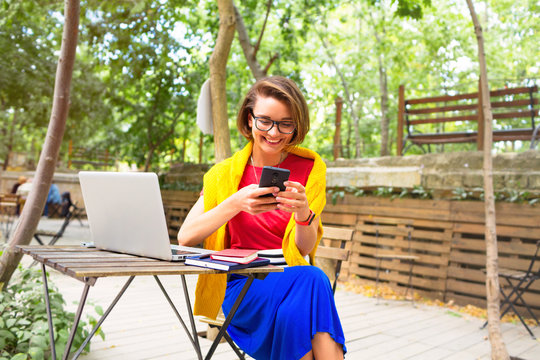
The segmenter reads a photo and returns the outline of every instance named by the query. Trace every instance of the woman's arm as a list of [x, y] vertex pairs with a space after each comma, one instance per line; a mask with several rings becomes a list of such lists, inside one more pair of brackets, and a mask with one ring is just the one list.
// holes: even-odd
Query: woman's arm
[[252, 184], [241, 189], [222, 202], [212, 209], [204, 212], [204, 200], [203, 195], [199, 198], [188, 214], [178, 233], [178, 241], [180, 245], [190, 246], [194, 246], [200, 243], [241, 211], [245, 211], [251, 214], [256, 214], [277, 209], [276, 208], [274, 197], [259, 197], [262, 195], [273, 192], [277, 192], [280, 188], [260, 188], [256, 185]]

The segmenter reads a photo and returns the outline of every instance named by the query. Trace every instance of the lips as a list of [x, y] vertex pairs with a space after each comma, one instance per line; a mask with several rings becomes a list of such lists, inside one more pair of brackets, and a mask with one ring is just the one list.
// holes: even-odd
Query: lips
[[282, 141], [282, 139], [272, 140], [271, 140], [267, 138], [263, 137], [266, 143], [267, 143], [273, 146], [280, 144]]

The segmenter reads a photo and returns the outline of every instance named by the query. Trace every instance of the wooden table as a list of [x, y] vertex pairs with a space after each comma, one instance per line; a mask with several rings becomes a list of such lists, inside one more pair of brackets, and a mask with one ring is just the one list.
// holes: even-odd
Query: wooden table
[[[183, 327], [195, 350], [200, 360], [203, 358], [196, 330], [191, 304], [185, 279], [185, 275], [192, 275], [226, 273], [222, 271], [192, 266], [187, 266], [182, 263], [178, 263], [87, 248], [80, 246], [17, 246], [18, 251], [30, 256], [42, 265], [42, 270], [52, 355], [53, 359], [57, 359], [54, 344], [54, 331], [49, 301], [49, 293], [46, 275], [46, 265], [84, 283], [84, 287], [64, 354], [63, 359], [67, 359], [72, 345], [75, 333], [85, 305], [89, 289], [101, 277], [129, 276], [127, 281], [75, 354], [73, 359], [78, 358], [80, 354], [129, 286], [135, 276], [146, 275], [153, 276]], [[262, 279], [270, 272], [282, 272], [284, 268], [273, 266], [258, 267], [241, 269], [229, 272], [245, 275], [248, 279], [225, 321], [223, 326], [204, 359], [210, 359], [251, 284], [255, 278]], [[159, 279], [158, 275], [180, 275], [191, 327], [191, 333], [166, 291]]]

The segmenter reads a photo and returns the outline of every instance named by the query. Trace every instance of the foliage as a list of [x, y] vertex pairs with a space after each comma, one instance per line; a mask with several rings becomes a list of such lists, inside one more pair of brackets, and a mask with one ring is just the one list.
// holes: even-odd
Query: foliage
[[[296, 0], [290, 1], [274, 0], [256, 58], [263, 68], [277, 54], [267, 74], [288, 76], [296, 80], [306, 96], [310, 108], [311, 130], [304, 143], [327, 159], [332, 158], [336, 96], [345, 97], [344, 87], [320, 40], [325, 39], [349, 89], [352, 102], [344, 104], [342, 119], [342, 156], [347, 158], [379, 156], [382, 90], [378, 71], [384, 70], [387, 81], [390, 148], [395, 149], [398, 86], [404, 83], [407, 98], [423, 97], [476, 91], [478, 86], [476, 39], [465, 2], [417, 0], [312, 1]], [[70, 111], [65, 136], [76, 148], [107, 149], [118, 158], [142, 168], [164, 170], [173, 162], [213, 162], [213, 137], [204, 135], [199, 155], [200, 132], [196, 124], [196, 101], [202, 84], [208, 77], [208, 65], [219, 23], [216, 1], [170, 0], [139, 0], [116, 2], [83, 0], [81, 4], [81, 23]], [[10, 151], [36, 154], [40, 151], [50, 113], [55, 69], [63, 24], [62, 2], [50, 0], [0, 0], [0, 108], [0, 158], [4, 159]], [[492, 88], [538, 84], [537, 35], [540, 27], [538, 3], [526, 0], [478, 2], [486, 43], [486, 53]], [[227, 93], [232, 149], [237, 150], [246, 143], [234, 127], [239, 103], [253, 81], [239, 42], [234, 40], [227, 67]], [[250, 0], [235, 3], [246, 25], [251, 44], [256, 44], [264, 22], [267, 2]], [[425, 125], [428, 132], [471, 130], [464, 124]], [[473, 150], [474, 143], [433, 146], [432, 151]], [[529, 145], [527, 141], [511, 147], [505, 143], [496, 143], [496, 151], [521, 151]], [[358, 115], [359, 121], [354, 124], [350, 105]], [[61, 147], [64, 157], [68, 150], [68, 140]], [[501, 120], [501, 126], [511, 126], [512, 120]], [[408, 153], [421, 153], [420, 149], [413, 146]]]
[[[40, 271], [32, 268], [24, 268], [19, 264], [18, 271], [10, 282], [8, 288], [0, 293], [0, 350], [0, 359], [15, 359], [19, 360], [34, 359], [38, 360], [50, 358], [50, 350], [49, 332], [43, 291], [42, 276]], [[53, 318], [56, 352], [58, 357], [62, 356], [74, 318], [74, 314], [64, 309], [65, 301], [54, 285], [48, 280], [50, 303]], [[92, 316], [87, 316], [88, 322], [81, 320], [78, 326], [72, 348], [73, 352], [77, 350], [89, 333], [92, 327], [98, 323]], [[98, 314], [104, 313], [100, 307], [96, 305], [95, 309]], [[99, 329], [97, 333], [104, 339], [104, 333]], [[90, 345], [85, 346], [85, 351], [89, 350]]]
[[[535, 194], [525, 190], [520, 189], [518, 184], [516, 189], [508, 189], [494, 192], [494, 197], [496, 201], [501, 201], [513, 203], [527, 203], [530, 205], [534, 205], [540, 203], [540, 194]], [[452, 192], [452, 200], [484, 200], [484, 189], [480, 188], [466, 189], [461, 187], [457, 187]]]
[[[333, 205], [336, 205], [338, 200], [343, 199], [347, 193], [357, 197], [367, 196], [386, 197], [391, 199], [402, 198], [433, 199], [433, 189], [427, 189], [420, 185], [416, 185], [411, 188], [403, 188], [387, 187], [383, 186], [372, 189], [366, 188], [365, 189], [352, 186], [348, 186], [344, 188], [340, 187], [328, 188], [327, 192], [330, 196]], [[531, 193], [531, 192], [517, 188], [515, 189], [510, 189], [494, 192], [495, 200], [497, 201], [515, 203], [527, 203], [530, 205], [540, 204], [540, 194]], [[466, 200], [483, 201], [484, 197], [483, 188], [478, 188], [466, 189], [462, 187], [457, 187], [452, 190], [452, 195], [449, 199], [459, 201]]]

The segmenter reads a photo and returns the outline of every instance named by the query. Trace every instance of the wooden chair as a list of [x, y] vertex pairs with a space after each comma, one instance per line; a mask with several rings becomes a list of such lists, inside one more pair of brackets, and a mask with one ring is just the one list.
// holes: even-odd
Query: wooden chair
[[[344, 261], [348, 261], [350, 254], [350, 247], [347, 247], [347, 243], [351, 241], [353, 236], [354, 230], [345, 228], [332, 227], [328, 226], [323, 226], [323, 236], [320, 244], [317, 249], [315, 261], [315, 265], [321, 267], [326, 273], [332, 275], [328, 278], [333, 279], [332, 288], [334, 295], [336, 289], [337, 281], [339, 277], [343, 260]], [[334, 263], [334, 267], [330, 265], [324, 261], [327, 260]]]
[[[320, 262], [322, 268], [332, 281], [332, 290], [335, 295], [337, 281], [339, 277], [343, 261], [348, 261], [350, 253], [350, 248], [346, 244], [352, 240], [354, 230], [350, 229], [325, 226], [323, 228], [323, 235], [321, 242], [317, 249], [315, 260], [317, 266]], [[219, 330], [223, 324], [225, 319], [224, 315], [220, 311], [220, 315], [214, 320], [206, 317], [200, 319], [201, 322], [208, 324], [209, 328]], [[238, 356], [240, 360], [244, 360], [245, 356], [236, 345], [227, 333], [225, 333], [225, 339]], [[199, 336], [208, 338], [208, 331], [199, 333]], [[335, 262], [333, 266], [326, 261]]]

